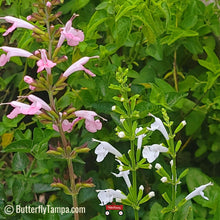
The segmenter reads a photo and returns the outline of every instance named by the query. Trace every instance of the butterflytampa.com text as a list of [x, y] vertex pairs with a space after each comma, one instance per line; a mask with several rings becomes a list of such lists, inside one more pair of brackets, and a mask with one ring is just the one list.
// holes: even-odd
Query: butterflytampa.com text
[[82, 214], [86, 212], [86, 211], [85, 207], [56, 207], [49, 205], [45, 205], [31, 206], [29, 205], [25, 206], [17, 205], [14, 207], [9, 207], [10, 209], [10, 213], [5, 213], [8, 214], [16, 213], [27, 214], [36, 214], [34, 213], [43, 214], [55, 214], [55, 213], [63, 215], [64, 214], [73, 213], [80, 213]]

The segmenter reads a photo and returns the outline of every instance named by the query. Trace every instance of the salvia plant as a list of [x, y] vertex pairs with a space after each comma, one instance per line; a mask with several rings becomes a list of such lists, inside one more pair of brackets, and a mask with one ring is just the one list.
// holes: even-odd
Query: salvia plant
[[[129, 96], [131, 90], [127, 83], [128, 77], [127, 78], [128, 69], [123, 71], [120, 67], [116, 75], [116, 77], [118, 84], [111, 84], [109, 88], [120, 91], [118, 95], [112, 98], [117, 101], [117, 105], [112, 106], [112, 111], [118, 113], [120, 122], [116, 129], [117, 134], [119, 138], [129, 140], [130, 145], [126, 154], [121, 153], [107, 142], [94, 139], [92, 140], [99, 143], [95, 150], [95, 154], [97, 154], [97, 162], [102, 162], [109, 152], [115, 156], [115, 160], [119, 163], [117, 167], [119, 173], [111, 173], [117, 177], [122, 177], [127, 185], [127, 192], [123, 192], [118, 189], [111, 189], [97, 190], [99, 198], [101, 202], [101, 206], [105, 205], [114, 200], [118, 201], [133, 208], [135, 220], [139, 219], [138, 211], [139, 211], [141, 205], [145, 203], [150, 199], [155, 196], [155, 192], [151, 191], [144, 195], [144, 185], [138, 185], [137, 179], [138, 169], [153, 169], [151, 164], [159, 157], [160, 153], [164, 153], [170, 160], [170, 170], [171, 175], [158, 163], [155, 164], [156, 171], [161, 177], [161, 181], [166, 184], [170, 184], [171, 190], [171, 196], [165, 192], [161, 195], [169, 205], [162, 210], [162, 213], [167, 214], [167, 219], [174, 219], [175, 214], [182, 205], [195, 196], [199, 195], [208, 200], [203, 191], [206, 187], [214, 184], [210, 182], [197, 188], [179, 202], [177, 202], [177, 188], [178, 184], [181, 184], [181, 179], [186, 176], [188, 169], [184, 170], [180, 175], [177, 175], [177, 160], [176, 162], [177, 153], [181, 147], [182, 144], [180, 140], [175, 143], [174, 139], [177, 133], [182, 130], [186, 123], [185, 121], [182, 121], [173, 132], [172, 129], [173, 122], [169, 118], [164, 108], [162, 111], [164, 122], [159, 118], [149, 113], [149, 117], [153, 117], [154, 121], [150, 126], [139, 126], [138, 122], [139, 116], [139, 112], [135, 108], [139, 95], [137, 94]], [[146, 136], [149, 138], [152, 132], [157, 130], [160, 132], [165, 140], [161, 145], [157, 143], [143, 146], [143, 141]]]
[[[217, 205], [207, 204], [212, 194], [205, 188], [219, 190], [218, 186], [209, 178], [204, 178], [200, 181], [195, 181], [197, 188], [189, 187], [189, 195], [180, 194], [186, 177], [190, 178], [190, 168], [178, 169], [178, 154], [185, 148], [191, 137], [183, 145], [180, 134], [186, 125], [191, 122], [190, 136], [199, 127], [204, 119], [199, 119], [197, 125], [192, 125], [192, 117], [198, 118], [196, 111], [199, 104], [186, 98], [188, 85], [194, 83], [192, 90], [193, 96], [212, 107], [220, 101], [211, 104], [206, 94], [213, 98], [213, 93], [218, 93], [219, 59], [214, 51], [213, 38], [205, 34], [218, 33], [218, 21], [219, 3], [215, 1], [189, 1], [171, 0], [103, 1], [95, 8], [96, 12], [91, 17], [85, 32], [79, 29], [74, 28], [79, 16], [73, 9], [83, 8], [89, 1], [78, 1], [78, 6], [70, 7], [75, 1], [47, 0], [38, 0], [33, 5], [33, 13], [26, 17], [0, 16], [1, 23], [5, 25], [0, 31], [5, 39], [5, 44], [0, 47], [0, 66], [3, 71], [7, 71], [7, 66], [10, 60], [22, 66], [25, 59], [24, 69], [16, 98], [6, 94], [0, 107], [7, 113], [0, 125], [1, 141], [3, 160], [9, 158], [12, 172], [8, 172], [10, 167], [5, 168], [5, 186], [0, 183], [0, 205], [26, 203], [35, 200], [41, 204], [52, 204], [56, 198], [54, 194], [46, 198], [44, 193], [58, 191], [63, 193], [61, 203], [71, 200], [71, 207], [79, 207], [80, 194], [86, 197], [82, 192], [95, 195], [95, 200], [101, 207], [97, 212], [103, 211], [102, 207], [115, 202], [124, 205], [126, 212], [133, 211], [129, 219], [165, 219], [169, 220], [192, 219], [192, 198], [205, 200], [199, 204], [212, 209], [211, 215], [219, 208], [218, 193], [215, 199]], [[110, 153], [115, 159], [111, 164], [117, 164], [117, 169], [109, 173], [111, 184], [103, 184], [94, 172], [87, 178], [83, 179], [78, 173], [78, 164], [89, 164], [84, 154], [90, 152], [90, 158], [96, 157], [97, 169], [102, 170], [99, 163], [107, 161]], [[179, 60], [182, 56], [181, 51], [192, 56], [202, 67], [207, 69], [207, 82], [203, 82], [204, 76], [198, 79], [184, 73]], [[187, 108], [186, 121], [171, 121], [170, 117], [174, 107], [181, 108]], [[143, 174], [155, 175], [160, 180], [160, 186], [148, 186], [142, 179]], [[77, 74], [81, 74], [80, 79], [84, 78], [83, 85], [92, 83], [78, 92], [77, 82], [70, 81]], [[63, 4], [62, 11], [71, 13], [65, 25], [61, 20], [61, 13], [55, 10]], [[15, 40], [17, 29], [24, 31], [17, 48], [10, 38]], [[138, 61], [143, 62], [147, 57], [149, 64], [138, 73], [131, 68], [139, 68]], [[91, 99], [95, 96], [96, 105], [84, 106], [85, 99]], [[150, 78], [155, 78], [156, 72], [164, 76], [164, 81], [156, 78], [153, 84]], [[110, 131], [113, 122], [107, 114], [111, 115], [113, 120], [117, 125], [114, 132]], [[206, 61], [197, 56], [204, 50], [207, 55]], [[82, 217], [75, 211], [70, 217], [76, 220]], [[140, 91], [151, 88], [151, 93], [142, 96]], [[143, 217], [143, 209], [150, 209], [150, 216]], [[202, 86], [203, 94], [200, 98], [196, 86]], [[91, 88], [98, 91], [94, 94], [84, 93]], [[4, 85], [14, 79], [13, 75], [4, 81]], [[123, 187], [112, 181], [116, 179], [123, 182]], [[103, 220], [103, 216], [99, 214], [93, 220]], [[207, 19], [200, 18], [203, 12], [208, 15]], [[4, 193], [4, 187], [7, 188], [8, 202]], [[103, 59], [104, 67], [99, 67], [99, 61]], [[11, 0], [6, 3], [25, 4]], [[213, 134], [218, 133], [217, 129], [211, 127]], [[163, 207], [157, 203], [157, 199], [162, 201]], [[107, 45], [97, 45], [99, 40]], [[115, 52], [127, 54], [120, 57]], [[0, 170], [5, 165], [1, 159]], [[0, 207], [0, 217], [5, 215]], [[90, 10], [81, 13], [90, 15]], [[104, 100], [98, 107], [101, 96]], [[203, 37], [205, 47], [200, 43]], [[90, 110], [95, 106], [99, 111]], [[110, 110], [106, 110], [106, 106], [112, 106]], [[217, 120], [214, 113], [211, 118]], [[81, 138], [83, 132], [87, 138]], [[100, 80], [95, 81], [97, 74]], [[159, 216], [154, 218], [154, 212]], [[174, 89], [167, 83], [173, 84]], [[104, 130], [106, 125], [108, 134]], [[121, 142], [123, 149], [119, 147]], [[35, 195], [29, 193], [33, 191]], [[217, 220], [218, 212], [215, 216]]]
[[[32, 35], [38, 42], [42, 42], [41, 47], [34, 52], [30, 52], [26, 50], [14, 47], [6, 46], [1, 46], [0, 49], [4, 51], [0, 58], [0, 66], [4, 66], [9, 61], [11, 57], [25, 57], [36, 61], [37, 69], [37, 74], [35, 79], [30, 75], [25, 75], [23, 79], [29, 86], [30, 91], [26, 94], [19, 95], [16, 101], [12, 101], [7, 103], [1, 103], [1, 105], [9, 105], [14, 108], [6, 117], [12, 119], [16, 118], [19, 114], [26, 115], [37, 115], [38, 121], [47, 127], [49, 126], [59, 134], [61, 141], [57, 143], [57, 146], [51, 146], [47, 153], [54, 157], [63, 159], [67, 162], [70, 184], [67, 185], [58, 178], [50, 186], [63, 189], [66, 194], [72, 196], [73, 207], [78, 207], [77, 196], [82, 188], [95, 187], [91, 179], [76, 182], [76, 176], [73, 165], [73, 161], [78, 157], [78, 154], [90, 152], [86, 143], [81, 146], [71, 146], [66, 134], [71, 132], [81, 120], [85, 120], [85, 126], [88, 131], [93, 133], [102, 128], [102, 123], [100, 119], [106, 121], [94, 111], [78, 110], [71, 106], [67, 106], [65, 109], [58, 107], [56, 95], [61, 91], [65, 89], [67, 85], [66, 80], [72, 74], [77, 71], [83, 71], [92, 77], [96, 75], [84, 66], [91, 59], [96, 59], [100, 56], [83, 57], [78, 60], [68, 67], [59, 77], [55, 77], [56, 73], [54, 67], [60, 63], [65, 62], [68, 58], [64, 55], [60, 55], [60, 50], [62, 50], [62, 45], [66, 44], [72, 47], [76, 46], [84, 40], [84, 34], [81, 30], [75, 29], [72, 25], [73, 21], [78, 15], [74, 14], [63, 27], [55, 28], [53, 23], [62, 13], [53, 14], [53, 8], [61, 2], [55, 0], [53, 1], [39, 1], [35, 5], [38, 11], [27, 17], [27, 21], [10, 16], [0, 17], [0, 19], [12, 24], [2, 35], [6, 36], [17, 28], [23, 28], [32, 30]], [[30, 177], [35, 166], [36, 160], [34, 149], [30, 149], [31, 142], [21, 144], [23, 150], [17, 153], [17, 157], [25, 157], [21, 152], [29, 152], [33, 158], [29, 170], [24, 174], [26, 178]], [[48, 103], [32, 93], [46, 91]], [[13, 148], [7, 147], [4, 152], [14, 152]], [[33, 143], [36, 151], [43, 151], [36, 146], [39, 143]], [[79, 214], [74, 212], [74, 219], [79, 219]], [[40, 131], [35, 128], [36, 135], [42, 135]], [[38, 137], [36, 141], [40, 141], [42, 137]]]

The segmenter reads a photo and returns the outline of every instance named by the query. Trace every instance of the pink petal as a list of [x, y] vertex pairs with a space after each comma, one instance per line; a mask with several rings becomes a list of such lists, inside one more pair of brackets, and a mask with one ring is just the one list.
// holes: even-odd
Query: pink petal
[[7, 29], [5, 33], [3, 33], [3, 36], [6, 36], [10, 33], [14, 31], [17, 27], [16, 23], [15, 22], [12, 26]]
[[3, 54], [0, 56], [0, 66], [4, 66], [8, 61], [8, 59], [7, 55]]
[[21, 113], [19, 110], [19, 108], [16, 108], [12, 110], [11, 113], [6, 116], [10, 119], [14, 119], [13, 118], [17, 117], [17, 115]]

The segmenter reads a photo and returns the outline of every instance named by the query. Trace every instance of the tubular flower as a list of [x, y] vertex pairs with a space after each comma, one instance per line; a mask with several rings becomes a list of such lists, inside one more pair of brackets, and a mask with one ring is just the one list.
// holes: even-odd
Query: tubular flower
[[120, 202], [122, 198], [123, 199], [124, 199], [128, 198], [123, 194], [122, 193], [120, 190], [107, 189], [105, 190], [96, 190], [98, 193], [98, 197], [101, 202], [100, 206], [103, 206], [109, 203], [113, 202], [113, 199], [116, 199], [116, 202]]
[[[145, 134], [141, 134], [141, 135], [136, 136], [138, 140], [137, 141], [137, 148], [140, 149], [141, 149], [143, 139], [146, 135]], [[135, 134], [136, 134], [142, 130], [144, 129], [141, 127], [140, 127], [135, 130]]]
[[8, 35], [10, 33], [16, 29], [17, 28], [24, 28], [32, 30], [36, 27], [31, 24], [21, 19], [16, 18], [11, 16], [6, 16], [4, 17], [0, 17], [0, 19], [4, 19], [7, 22], [12, 23], [12, 26], [9, 28], [8, 29], [3, 35], [4, 36]]
[[43, 113], [39, 110], [42, 109], [44, 109], [48, 111], [52, 110], [51, 109], [47, 103], [46, 103], [41, 99], [33, 95], [30, 95], [26, 97], [33, 103], [31, 105], [27, 104], [17, 101], [13, 101], [9, 103], [3, 103], [0, 105], [5, 104], [9, 104], [14, 108], [11, 113], [6, 116], [11, 119], [16, 118], [18, 114], [31, 115], [38, 114], [36, 115]]
[[40, 106], [40, 108], [45, 109], [47, 111], [51, 111], [51, 109], [49, 105], [44, 101], [40, 98], [36, 96], [31, 94], [32, 95], [28, 95], [27, 98], [31, 101], [33, 106]]
[[53, 62], [47, 58], [46, 51], [45, 49], [40, 49], [41, 57], [42, 58], [38, 61], [37, 62], [38, 69], [37, 72], [41, 72], [44, 68], [46, 70], [48, 74], [51, 74], [51, 68], [55, 66], [57, 64]]
[[167, 152], [168, 150], [168, 148], [161, 146], [163, 145], [154, 144], [150, 146], [144, 146], [143, 152], [142, 153], [144, 158], [146, 158], [149, 163], [151, 163], [158, 157], [160, 152]]
[[9, 104], [13, 107], [15, 108], [11, 111], [11, 113], [7, 115], [8, 118], [13, 119], [13, 118], [17, 117], [18, 114], [31, 115], [37, 114], [41, 114], [42, 112], [40, 110], [41, 107], [40, 106], [36, 106], [22, 103], [18, 101], [13, 101], [9, 103], [2, 103], [1, 105], [5, 104]]
[[98, 131], [96, 130], [101, 130], [102, 126], [102, 124], [99, 119], [96, 119], [95, 121], [94, 117], [97, 116], [101, 118], [106, 121], [107, 120], [103, 118], [93, 111], [81, 110], [78, 111], [75, 111], [74, 114], [75, 114], [77, 118], [78, 117], [85, 119], [85, 126], [88, 131], [93, 133], [96, 132]]
[[22, 57], [29, 57], [33, 55], [33, 54], [25, 50], [19, 48], [9, 47], [7, 46], [4, 46], [0, 47], [0, 49], [1, 49], [7, 53], [8, 54], [2, 54], [0, 57], [0, 66], [4, 66], [8, 61], [9, 63], [10, 58], [13, 57], [17, 56]]
[[86, 72], [88, 74], [93, 77], [96, 76], [96, 75], [89, 70], [84, 67], [83, 65], [87, 63], [90, 59], [95, 58], [99, 58], [99, 56], [94, 56], [90, 57], [84, 57], [80, 59], [71, 65], [63, 74], [64, 77], [67, 77], [73, 73], [77, 71], [81, 71], [81, 70]]
[[111, 173], [117, 177], [123, 177], [128, 188], [132, 187], [131, 186], [131, 183], [129, 177], [128, 176], [130, 172], [129, 170], [125, 170], [127, 171], [122, 171], [118, 173], [120, 174], [113, 173]]
[[65, 39], [67, 40], [67, 44], [70, 46], [76, 46], [81, 42], [84, 40], [84, 33], [80, 30], [78, 30], [72, 27], [72, 22], [76, 15], [74, 14], [69, 21], [68, 20], [64, 28], [62, 28], [61, 35], [58, 42], [57, 47], [61, 47]]
[[155, 121], [156, 122], [152, 123], [150, 129], [148, 126], [147, 129], [153, 131], [158, 130], [162, 133], [166, 140], [167, 140], [169, 139], [168, 134], [164, 126], [162, 121], [158, 118], [151, 114], [148, 115], [154, 117]]
[[204, 199], [209, 200], [204, 194], [203, 190], [208, 186], [210, 186], [214, 184], [210, 182], [207, 184], [199, 186], [201, 187], [195, 188], [196, 189], [184, 198], [187, 200], [189, 200], [193, 198], [194, 197], [199, 195], [203, 197]]
[[108, 142], [96, 140], [97, 139], [92, 139], [92, 141], [99, 142], [100, 144], [96, 147], [95, 152], [96, 155], [97, 153], [97, 157], [96, 161], [99, 162], [103, 161], [105, 157], [106, 157], [108, 153], [112, 153], [113, 154], [117, 157], [122, 157], [122, 154], [110, 144]]

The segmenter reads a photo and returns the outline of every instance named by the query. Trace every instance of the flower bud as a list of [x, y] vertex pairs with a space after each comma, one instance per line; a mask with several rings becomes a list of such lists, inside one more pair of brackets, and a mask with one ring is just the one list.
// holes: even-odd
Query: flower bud
[[112, 108], [112, 111], [114, 111], [116, 110], [116, 106], [114, 106], [116, 105], [112, 106], [111, 110]]
[[124, 138], [125, 137], [125, 133], [122, 131], [120, 132], [118, 132], [118, 137], [120, 138]]
[[173, 160], [171, 160], [170, 162], [171, 168], [173, 165]]
[[123, 171], [123, 166], [119, 166], [118, 169], [120, 172]]
[[148, 194], [150, 198], [154, 197], [155, 196], [155, 192], [154, 191], [150, 191], [152, 192], [148, 192], [150, 193]]
[[46, 6], [50, 8], [52, 6], [51, 2], [47, 1]]
[[160, 181], [164, 183], [168, 181], [167, 177], [163, 177], [159, 180], [162, 180]]
[[175, 134], [179, 132], [181, 129], [182, 131], [182, 128], [186, 125], [186, 121], [185, 120], [181, 122], [178, 126], [174, 132]]
[[155, 166], [156, 169], [159, 170], [162, 168], [160, 164], [158, 163], [156, 163]]
[[126, 120], [123, 118], [121, 118], [120, 121], [122, 123]]
[[143, 190], [142, 191], [144, 190], [144, 186], [142, 185], [140, 185], [139, 190]]

